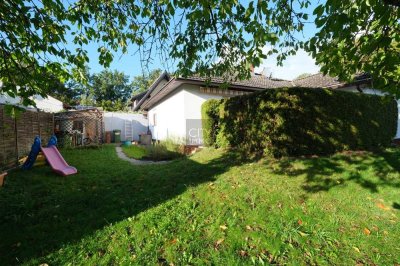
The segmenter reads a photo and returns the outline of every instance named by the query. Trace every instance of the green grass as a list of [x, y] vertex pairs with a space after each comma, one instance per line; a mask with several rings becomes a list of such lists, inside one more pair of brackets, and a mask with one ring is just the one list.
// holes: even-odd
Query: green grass
[[130, 145], [132, 146], [122, 146], [122, 149], [123, 151], [128, 157], [140, 160], [148, 154], [147, 150], [143, 147], [135, 145]]
[[235, 154], [213, 149], [206, 149], [192, 156], [160, 165], [135, 166], [118, 159], [113, 146], [105, 146], [98, 150], [70, 150], [62, 152], [68, 162], [78, 168], [79, 174], [67, 177], [56, 176], [48, 167], [38, 167], [30, 171], [16, 171], [9, 174], [6, 186], [0, 189], [0, 264], [55, 265], [124, 265], [128, 264], [147, 265], [161, 264], [188, 265], [247, 265], [266, 263], [298, 265], [356, 265], [394, 265], [400, 262], [400, 210], [400, 150], [388, 150], [380, 154], [356, 154], [306, 159], [298, 159], [247, 161], [239, 160]]
[[139, 146], [135, 145], [127, 146], [122, 146], [123, 151], [128, 157], [140, 160], [149, 160], [156, 161], [171, 160], [185, 156], [180, 152], [178, 152], [179, 146], [176, 145], [174, 146], [162, 143], [160, 144], [145, 146]]

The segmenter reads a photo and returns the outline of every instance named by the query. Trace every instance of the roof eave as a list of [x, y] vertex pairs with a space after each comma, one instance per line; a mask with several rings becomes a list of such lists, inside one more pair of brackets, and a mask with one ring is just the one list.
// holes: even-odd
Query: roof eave
[[141, 98], [139, 102], [133, 109], [133, 111], [137, 111], [141, 108], [140, 107], [151, 93], [163, 79], [170, 80], [170, 76], [169, 75], [165, 70], [152, 84], [147, 91], [147, 93]]

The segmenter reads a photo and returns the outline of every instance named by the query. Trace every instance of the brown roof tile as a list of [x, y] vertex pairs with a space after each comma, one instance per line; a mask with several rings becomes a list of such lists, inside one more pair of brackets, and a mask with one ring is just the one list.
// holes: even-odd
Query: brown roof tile
[[[291, 87], [294, 85], [290, 81], [279, 79], [269, 78], [265, 76], [255, 74], [257, 75], [252, 75], [250, 79], [246, 80], [225, 79], [222, 77], [212, 77], [208, 82], [220, 84], [227, 83], [230, 87], [241, 86], [254, 88], [265, 89], [270, 88]], [[185, 80], [194, 80], [201, 81], [205, 82], [208, 78], [196, 76], [192, 76], [187, 78], [179, 78]]]

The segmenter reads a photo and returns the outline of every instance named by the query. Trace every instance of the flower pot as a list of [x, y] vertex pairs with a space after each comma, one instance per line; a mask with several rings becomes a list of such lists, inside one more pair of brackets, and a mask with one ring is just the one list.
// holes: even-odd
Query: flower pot
[[2, 172], [4, 173], [0, 173], [0, 187], [2, 187], [4, 183], [5, 176], [7, 175], [7, 172]]

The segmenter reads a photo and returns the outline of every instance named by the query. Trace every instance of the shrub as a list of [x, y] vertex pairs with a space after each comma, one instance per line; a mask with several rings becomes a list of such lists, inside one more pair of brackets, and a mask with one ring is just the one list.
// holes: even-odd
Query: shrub
[[203, 103], [201, 108], [202, 118], [203, 140], [204, 144], [207, 146], [214, 146], [216, 142], [217, 132], [218, 128], [219, 112], [219, 108], [221, 101], [215, 99], [211, 99]]
[[392, 98], [379, 96], [322, 89], [296, 88], [283, 88], [279, 89], [270, 89], [260, 92], [226, 99], [221, 103], [219, 115], [214, 127], [219, 129], [218, 138], [227, 142], [229, 146], [240, 149], [248, 154], [269, 155], [276, 157], [287, 156], [312, 155], [323, 155], [345, 150], [372, 150], [389, 145], [396, 132], [397, 122], [397, 104]]
[[170, 160], [185, 156], [183, 155], [183, 146], [175, 143], [171, 140], [167, 140], [153, 145], [143, 146], [134, 145], [128, 146], [122, 146], [122, 149], [128, 157], [140, 160], [148, 160], [155, 161]]
[[147, 153], [147, 155], [143, 156], [143, 159], [148, 160], [159, 161], [176, 159], [184, 156], [183, 154], [176, 151], [174, 151], [168, 150], [166, 146], [162, 144], [155, 144], [157, 145], [153, 145], [146, 147]]

